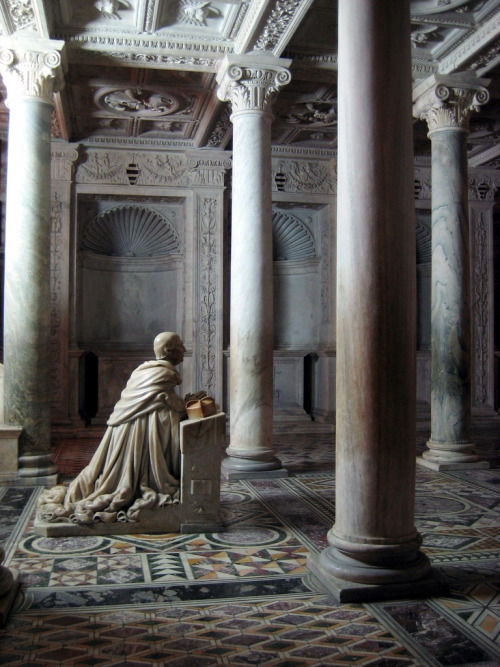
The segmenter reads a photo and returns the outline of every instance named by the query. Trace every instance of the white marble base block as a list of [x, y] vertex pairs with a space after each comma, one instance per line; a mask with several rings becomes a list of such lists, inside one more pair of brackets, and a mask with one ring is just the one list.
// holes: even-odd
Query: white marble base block
[[21, 428], [0, 423], [0, 459], [1, 463], [0, 476], [0, 484], [16, 481], [18, 478], [18, 439], [22, 430]]

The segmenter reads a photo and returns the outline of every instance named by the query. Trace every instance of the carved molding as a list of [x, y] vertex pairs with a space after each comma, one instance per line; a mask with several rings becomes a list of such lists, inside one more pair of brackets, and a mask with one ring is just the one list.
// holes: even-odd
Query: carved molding
[[225, 183], [225, 175], [227, 170], [231, 168], [232, 162], [229, 157], [211, 158], [189, 157], [188, 164], [192, 171], [192, 186], [215, 187], [223, 187]]
[[37, 31], [37, 22], [32, 0], [6, 0], [6, 2], [13, 26], [15, 32], [28, 30], [33, 31]]
[[430, 136], [435, 131], [454, 129], [468, 131], [468, 123], [471, 112], [476, 111], [489, 100], [489, 92], [483, 84], [484, 80], [477, 80], [473, 82], [471, 78], [458, 75], [454, 77], [433, 77], [427, 82], [417, 87], [415, 91], [414, 110], [414, 116], [427, 122]]
[[[14, 43], [14, 41], [6, 42], [6, 47], [0, 51], [0, 71], [8, 91], [7, 106], [14, 100], [29, 99], [36, 99], [51, 104], [53, 92], [61, 90], [64, 86], [64, 81], [61, 52], [64, 46], [63, 42], [51, 42], [44, 40], [40, 43], [40, 50], [27, 46], [27, 42]], [[31, 45], [36, 44], [38, 40], [32, 40]], [[53, 48], [42, 48], [49, 45]]]
[[232, 106], [233, 114], [253, 110], [271, 113], [272, 104], [276, 95], [292, 78], [288, 68], [290, 61], [266, 57], [262, 58], [255, 56], [250, 57], [246, 56], [236, 57], [225, 59], [217, 75], [218, 88], [217, 95], [221, 101], [229, 101]]
[[269, 15], [260, 35], [255, 44], [255, 50], [272, 51], [276, 46], [284, 33], [294, 18], [295, 14], [302, 4], [302, 0], [278, 0], [275, 7]]

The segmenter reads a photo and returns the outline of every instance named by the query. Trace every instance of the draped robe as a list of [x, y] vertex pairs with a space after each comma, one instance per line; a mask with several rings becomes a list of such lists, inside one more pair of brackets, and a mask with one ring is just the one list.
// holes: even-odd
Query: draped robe
[[133, 372], [107, 423], [108, 427], [98, 448], [89, 464], [68, 486], [57, 486], [45, 492], [41, 497], [40, 506], [46, 520], [56, 520], [63, 517], [69, 517], [77, 523], [91, 523], [95, 521], [136, 521], [141, 510], [179, 502], [180, 455], [179, 450], [179, 422], [185, 415], [185, 403], [175, 392], [175, 387], [181, 383], [181, 379], [173, 364], [164, 360], [155, 360], [143, 363]]

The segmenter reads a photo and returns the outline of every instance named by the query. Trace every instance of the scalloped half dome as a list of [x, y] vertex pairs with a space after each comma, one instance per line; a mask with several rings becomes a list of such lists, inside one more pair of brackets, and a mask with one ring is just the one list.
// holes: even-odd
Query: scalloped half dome
[[274, 211], [272, 220], [273, 228], [273, 261], [299, 260], [316, 257], [314, 238], [303, 222], [291, 214], [281, 211]]
[[114, 207], [100, 214], [90, 222], [84, 234], [82, 244], [82, 250], [89, 251], [97, 254], [118, 257], [154, 257], [163, 256], [180, 252], [180, 245], [178, 237], [170, 221], [154, 210], [134, 205]]

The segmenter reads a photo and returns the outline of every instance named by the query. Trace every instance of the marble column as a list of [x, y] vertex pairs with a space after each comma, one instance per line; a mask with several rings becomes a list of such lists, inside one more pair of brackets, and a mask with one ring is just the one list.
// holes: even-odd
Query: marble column
[[488, 467], [487, 463], [479, 460], [471, 439], [471, 344], [470, 255], [466, 140], [469, 114], [487, 101], [489, 96], [482, 80], [478, 80], [473, 73], [443, 77], [436, 75], [419, 85], [414, 92], [414, 115], [427, 121], [432, 147], [432, 283], [431, 306], [431, 434], [426, 450], [418, 460], [420, 464], [435, 470], [459, 469], [473, 467]]
[[275, 454], [273, 443], [273, 268], [272, 245], [271, 106], [278, 91], [290, 81], [289, 61], [259, 54], [249, 56], [233, 56], [223, 62], [217, 77], [219, 85], [218, 97], [232, 104], [233, 151], [230, 322], [230, 444], [221, 468], [227, 479], [268, 476], [283, 476], [287, 474]]
[[14, 39], [4, 42], [0, 57], [0, 69], [8, 94], [6, 102], [10, 112], [9, 118], [5, 250], [4, 388], [5, 422], [23, 428], [19, 440], [19, 479], [26, 484], [53, 484], [57, 479], [57, 469], [51, 461], [50, 432], [50, 128], [53, 91], [62, 87], [62, 42], [37, 39]]
[[409, 0], [339, 0], [338, 145], [337, 287], [337, 353], [336, 520], [328, 535], [328, 548], [308, 560], [308, 567], [339, 601], [385, 599], [428, 594], [441, 586], [432, 576], [429, 560], [420, 550], [421, 538], [414, 525], [416, 412], [416, 258], [413, 179], [410, 34]]

